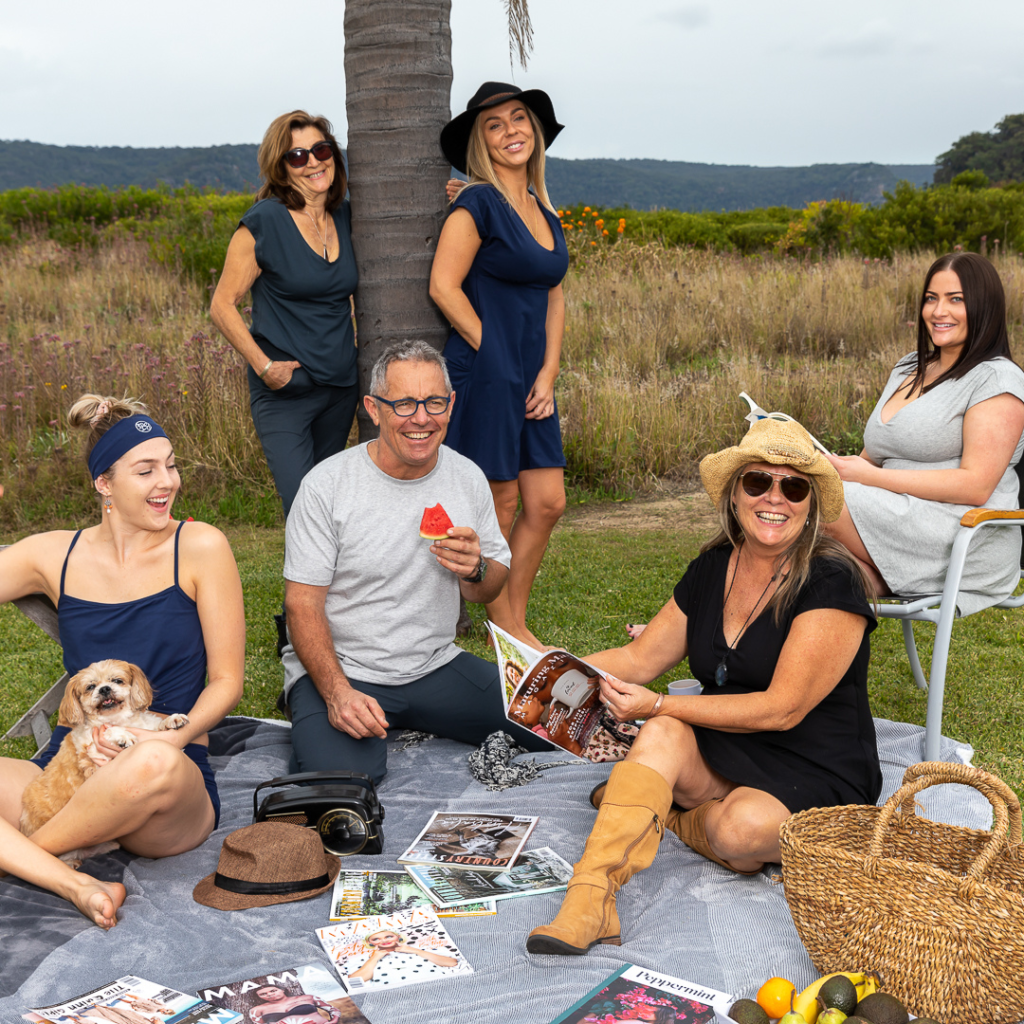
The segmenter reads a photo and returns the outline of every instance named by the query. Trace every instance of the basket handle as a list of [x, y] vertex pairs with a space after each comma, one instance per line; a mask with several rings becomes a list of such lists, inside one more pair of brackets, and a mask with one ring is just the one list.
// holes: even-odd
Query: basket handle
[[922, 762], [907, 769], [902, 786], [886, 802], [879, 815], [868, 852], [868, 857], [881, 858], [885, 835], [898, 808], [907, 820], [914, 815], [914, 797], [921, 791], [934, 785], [945, 783], [966, 784], [982, 792], [993, 806], [994, 817], [991, 837], [968, 870], [968, 877], [980, 880], [988, 870], [1004, 842], [1019, 845], [1021, 841], [1021, 812], [1018, 798], [1001, 780], [973, 766], [951, 764], [943, 762]]

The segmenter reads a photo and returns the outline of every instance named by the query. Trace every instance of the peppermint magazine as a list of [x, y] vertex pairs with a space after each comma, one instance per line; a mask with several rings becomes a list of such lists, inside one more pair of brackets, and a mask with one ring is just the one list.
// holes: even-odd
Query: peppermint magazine
[[200, 990], [198, 996], [210, 1003], [242, 1015], [246, 1024], [277, 1024], [287, 1018], [289, 1024], [300, 1024], [303, 1020], [308, 1024], [370, 1024], [330, 970], [317, 964], [306, 964], [247, 979], [213, 984]]
[[424, 906], [436, 909], [439, 917], [490, 916], [497, 913], [494, 902], [465, 901], [455, 908], [437, 908], [406, 871], [342, 870], [336, 880], [332, 896], [330, 921], [350, 920], [395, 913], [418, 906]]
[[603, 981], [576, 1004], [552, 1020], [549, 1024], [613, 1024], [625, 1020], [651, 1021], [655, 1024], [713, 1024], [717, 1013], [725, 1020], [733, 1000], [728, 994], [707, 987], [634, 965], [626, 964]]
[[243, 1020], [240, 1014], [170, 988], [130, 975], [62, 1002], [32, 1009], [24, 1018], [37, 1022], [41, 1020], [58, 1024], [237, 1024]]
[[395, 988], [474, 972], [472, 967], [450, 937], [434, 911], [426, 907], [335, 924], [315, 930], [316, 934], [349, 993], [358, 994]]
[[572, 876], [573, 867], [552, 850], [546, 847], [523, 852], [513, 867], [499, 872], [456, 868], [446, 865], [408, 865], [405, 870], [436, 906], [439, 916], [443, 916], [445, 908], [473, 905], [473, 901], [484, 899], [492, 901], [564, 890]]
[[436, 811], [409, 848], [397, 861], [404, 864], [442, 864], [469, 869], [505, 869], [514, 863], [538, 821], [536, 816], [517, 815], [483, 812], [448, 812]]

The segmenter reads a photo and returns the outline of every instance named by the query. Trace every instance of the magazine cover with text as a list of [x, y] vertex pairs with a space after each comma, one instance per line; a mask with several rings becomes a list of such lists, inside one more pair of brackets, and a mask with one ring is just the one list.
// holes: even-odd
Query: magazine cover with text
[[588, 745], [600, 725], [602, 707], [599, 700], [598, 670], [565, 650], [557, 650], [541, 653], [525, 645], [492, 623], [487, 622], [497, 656], [507, 719], [532, 731], [555, 746], [582, 758], [597, 760], [588, 756]]
[[90, 991], [55, 1004], [33, 1008], [24, 1018], [36, 1021], [40, 1019], [57, 1024], [238, 1024], [242, 1019], [240, 1014], [162, 985], [129, 975]]
[[435, 904], [439, 916], [444, 916], [444, 908], [473, 905], [473, 901], [484, 899], [493, 901], [556, 891], [564, 890], [573, 873], [572, 866], [551, 849], [545, 848], [524, 851], [511, 868], [499, 872], [458, 869], [445, 865], [407, 865], [406, 870], [414, 881]]
[[571, 1008], [552, 1020], [549, 1024], [617, 1024], [621, 1021], [647, 1021], [656, 1024], [713, 1024], [717, 1013], [726, 1018], [733, 999], [728, 994], [656, 971], [627, 964], [608, 977]]
[[472, 967], [452, 940], [432, 908], [412, 908], [394, 915], [383, 915], [316, 928], [316, 934], [336, 969], [347, 991], [352, 994], [395, 988], [473, 972]]
[[242, 980], [211, 984], [199, 991], [199, 997], [214, 1005], [236, 1012], [249, 1024], [274, 1024], [287, 1018], [289, 1024], [370, 1024], [330, 970], [318, 964], [305, 964]]
[[442, 917], [490, 916], [498, 913], [493, 901], [466, 901], [457, 907], [441, 908], [434, 904], [406, 871], [342, 870], [336, 880], [332, 896], [330, 921], [350, 920], [395, 913], [418, 906], [432, 907]]
[[505, 869], [514, 863], [538, 821], [536, 816], [518, 815], [484, 812], [458, 812], [436, 811], [421, 832], [397, 862], [405, 864], [444, 864], [472, 869]]

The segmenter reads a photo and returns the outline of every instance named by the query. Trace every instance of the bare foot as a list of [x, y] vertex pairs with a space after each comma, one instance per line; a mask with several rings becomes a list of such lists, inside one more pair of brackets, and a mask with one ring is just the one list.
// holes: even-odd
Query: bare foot
[[627, 624], [626, 631], [630, 638], [633, 640], [637, 639], [644, 631], [647, 627], [647, 624]]
[[117, 922], [116, 914], [126, 897], [126, 889], [120, 882], [103, 882], [87, 876], [81, 876], [79, 884], [68, 896], [82, 914], [104, 929], [111, 929]]

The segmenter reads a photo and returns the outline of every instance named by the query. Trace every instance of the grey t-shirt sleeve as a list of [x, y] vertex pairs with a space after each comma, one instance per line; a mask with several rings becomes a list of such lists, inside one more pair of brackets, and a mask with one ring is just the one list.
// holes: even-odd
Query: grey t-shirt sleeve
[[286, 580], [313, 586], [328, 586], [333, 582], [339, 547], [339, 536], [333, 513], [333, 493], [330, 489], [331, 478], [318, 475], [312, 479], [308, 475], [301, 484], [287, 519], [284, 576]]

